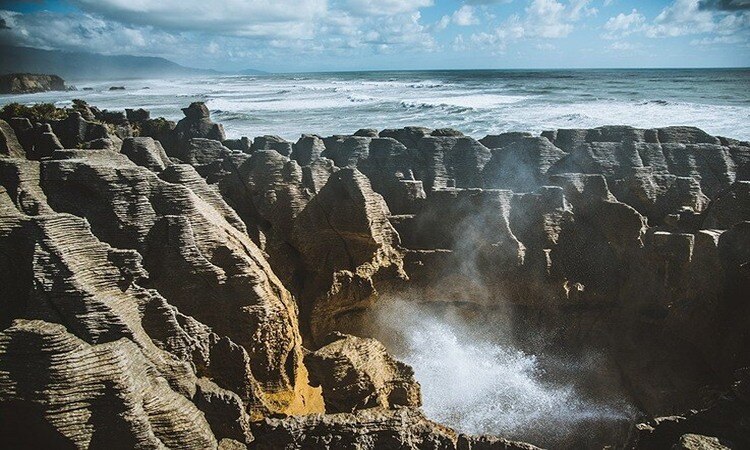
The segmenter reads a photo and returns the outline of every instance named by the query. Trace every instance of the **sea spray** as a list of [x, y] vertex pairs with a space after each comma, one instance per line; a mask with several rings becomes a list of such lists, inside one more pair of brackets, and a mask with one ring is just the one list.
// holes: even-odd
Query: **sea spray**
[[445, 309], [438, 313], [430, 307], [401, 301], [394, 301], [379, 305], [376, 314], [378, 336], [395, 356], [413, 367], [417, 379], [421, 385], [424, 412], [432, 419], [468, 434], [497, 434], [559, 448], [576, 443], [596, 441], [603, 435], [619, 432], [632, 416], [634, 410], [621, 400], [604, 403], [586, 399], [569, 380], [558, 380], [555, 371], [597, 370], [586, 362], [578, 361], [571, 367], [564, 367], [557, 358], [552, 366], [544, 365], [541, 357], [521, 351], [502, 327], [493, 329], [478, 321], [468, 320], [455, 310]]

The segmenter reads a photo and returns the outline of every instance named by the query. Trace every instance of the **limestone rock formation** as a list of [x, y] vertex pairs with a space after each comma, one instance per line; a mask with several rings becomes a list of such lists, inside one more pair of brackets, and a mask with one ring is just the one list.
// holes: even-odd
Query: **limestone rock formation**
[[140, 166], [145, 167], [155, 172], [162, 172], [171, 162], [163, 148], [159, 142], [147, 137], [140, 137], [132, 138], [124, 139], [122, 148], [120, 151], [136, 164]]
[[[182, 109], [185, 117], [177, 123], [174, 129], [174, 148], [168, 144], [164, 146], [170, 156], [175, 156], [180, 157], [180, 154], [187, 151], [190, 139], [196, 138], [209, 139], [223, 142], [226, 138], [224, 130], [222, 125], [214, 123], [210, 118], [210, 113], [204, 102], [194, 102], [188, 107]], [[176, 150], [177, 154], [169, 153]]]
[[495, 149], [505, 147], [505, 146], [524, 139], [528, 137], [533, 137], [532, 133], [524, 132], [509, 132], [505, 133], [502, 133], [498, 135], [488, 135], [478, 141], [490, 149]]
[[253, 140], [253, 144], [251, 145], [250, 150], [252, 152], [259, 150], [275, 150], [283, 156], [289, 157], [292, 153], [293, 149], [293, 144], [277, 136], [269, 135], [257, 137]]
[[341, 448], [377, 449], [381, 448], [420, 449], [449, 449], [456, 448], [457, 434], [451, 430], [429, 421], [419, 412], [408, 409], [400, 409], [391, 411], [379, 409], [370, 409], [356, 412], [326, 415], [313, 415], [283, 419], [268, 419], [254, 425], [253, 432], [256, 437], [255, 448], [260, 449], [297, 448], [318, 448], [331, 450]]
[[[53, 121], [14, 117], [0, 123], [0, 430], [8, 445], [20, 447], [100, 448], [281, 448], [534, 449], [531, 445], [491, 436], [467, 436], [429, 421], [420, 411], [420, 387], [411, 368], [391, 357], [373, 335], [381, 331], [373, 319], [375, 305], [404, 296], [420, 307], [443, 308], [494, 331], [505, 332], [529, 353], [554, 349], [565, 355], [587, 352], [612, 358], [590, 359], [598, 373], [580, 381], [589, 396], [604, 395], [614, 388], [640, 417], [661, 417], [638, 426], [634, 448], [748, 447], [746, 373], [722, 396], [737, 369], [750, 365], [750, 307], [745, 299], [750, 288], [750, 144], [686, 127], [647, 129], [620, 127], [490, 135], [478, 141], [456, 130], [413, 127], [331, 136], [303, 135], [295, 144], [273, 135], [228, 140], [203, 103], [190, 104], [179, 124], [151, 116], [147, 110], [105, 111], [78, 100]], [[572, 448], [623, 444], [625, 429], [598, 440], [602, 430], [562, 443]]]
[[746, 420], [750, 415], [750, 381], [747, 368], [737, 372], [737, 379], [727, 393], [719, 399], [715, 405], [698, 411], [692, 411], [684, 416], [661, 417], [638, 425], [633, 448], [642, 449], [658, 449], [662, 448], [709, 449], [744, 448], [750, 445], [750, 429]]
[[177, 146], [175, 133], [176, 123], [162, 118], [144, 120], [139, 123], [141, 137], [151, 137], [155, 140], [159, 141], [169, 156], [169, 154], [177, 151]]
[[17, 138], [15, 132], [5, 120], [0, 120], [0, 154], [7, 155], [7, 156], [24, 158], [26, 153]]
[[43, 446], [47, 448], [95, 448], [115, 445], [124, 448], [172, 448], [203, 449], [216, 447], [216, 441], [203, 415], [189, 400], [171, 389], [167, 381], [154, 369], [135, 343], [126, 338], [90, 345], [67, 332], [65, 326], [37, 320], [18, 320], [0, 334], [0, 390], [5, 444], [18, 448]]
[[503, 147], [493, 150], [491, 160], [482, 168], [485, 187], [494, 188], [509, 189], [518, 192], [524, 192], [533, 191], [536, 187], [546, 184], [548, 171], [555, 163], [565, 156], [564, 152], [551, 144], [545, 137], [528, 137], [524, 136], [514, 140]]
[[305, 363], [309, 370], [312, 385], [321, 385], [327, 413], [353, 412], [358, 410], [376, 407], [395, 409], [399, 406], [417, 408], [421, 406], [419, 385], [414, 379], [414, 374], [411, 368], [389, 356], [384, 346], [374, 339], [367, 339], [333, 332], [323, 340], [321, 348], [305, 356]]
[[737, 181], [727, 189], [719, 194], [711, 204], [707, 212], [703, 225], [706, 228], [727, 229], [738, 223], [750, 220], [750, 181]]
[[377, 291], [372, 279], [377, 276], [403, 277], [402, 256], [398, 248], [400, 238], [388, 220], [389, 211], [381, 196], [373, 192], [366, 177], [355, 169], [342, 169], [332, 174], [323, 188], [306, 205], [294, 220], [291, 232], [291, 243], [298, 252], [304, 265], [306, 276], [301, 300], [303, 317], [308, 315], [313, 338], [317, 340], [351, 320], [350, 316], [373, 302], [377, 297]]

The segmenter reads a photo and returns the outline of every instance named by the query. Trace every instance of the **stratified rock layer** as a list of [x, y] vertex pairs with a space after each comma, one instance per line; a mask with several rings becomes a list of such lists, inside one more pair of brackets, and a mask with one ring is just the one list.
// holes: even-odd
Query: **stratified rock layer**
[[[63, 119], [39, 123], [16, 117], [0, 123], [0, 420], [6, 443], [14, 447], [97, 448], [298, 448], [531, 449], [535, 447], [490, 436], [464, 436], [427, 420], [420, 411], [420, 389], [411, 368], [391, 357], [377, 339], [371, 314], [378, 304], [403, 295], [425, 304], [448, 304], [489, 317], [501, 312], [510, 314], [508, 326], [522, 344], [533, 345], [540, 334], [555, 335], [555, 345], [571, 353], [588, 348], [611, 355], [616, 363], [602, 365], [590, 389], [606, 390], [621, 383], [625, 397], [643, 414], [656, 416], [697, 407], [703, 387], [718, 390], [732, 381], [736, 369], [749, 365], [750, 311], [745, 298], [750, 286], [750, 145], [685, 126], [649, 130], [621, 127], [494, 135], [477, 140], [452, 129], [363, 129], [351, 136], [303, 135], [295, 144], [273, 135], [228, 140], [203, 103], [191, 103], [177, 125], [141, 110], [108, 111], [77, 101]], [[643, 424], [632, 444], [643, 448], [745, 445], [746, 395], [743, 380], [726, 396], [695, 413]], [[568, 446], [594, 445], [580, 438]]]

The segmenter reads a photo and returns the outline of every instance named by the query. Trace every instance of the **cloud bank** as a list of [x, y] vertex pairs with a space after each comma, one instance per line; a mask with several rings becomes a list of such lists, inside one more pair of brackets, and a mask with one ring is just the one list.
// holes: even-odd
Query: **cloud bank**
[[[201, 0], [70, 0], [65, 3], [50, 1], [38, 3], [39, 7], [21, 11], [0, 10], [0, 43], [52, 49], [87, 51], [108, 54], [131, 54], [166, 57], [185, 64], [222, 69], [268, 64], [289, 70], [293, 63], [315, 67], [316, 61], [345, 68], [350, 60], [382, 67], [386, 61], [442, 61], [444, 55], [470, 60], [485, 61], [487, 57], [511, 52], [551, 52], [561, 47], [568, 50], [598, 52], [616, 49], [625, 52], [652, 45], [651, 41], [673, 39], [675, 47], [733, 46], [740, 49], [750, 49], [750, 0], [670, 0], [649, 17], [642, 2], [614, 2], [607, 0], [227, 0], [208, 2]], [[58, 4], [68, 7], [46, 8]]]

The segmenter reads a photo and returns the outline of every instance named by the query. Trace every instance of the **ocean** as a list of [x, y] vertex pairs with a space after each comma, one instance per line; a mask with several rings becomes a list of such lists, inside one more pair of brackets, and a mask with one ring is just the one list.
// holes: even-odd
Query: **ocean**
[[[352, 133], [360, 128], [389, 128], [413, 125], [434, 128], [451, 127], [475, 137], [508, 131], [540, 132], [547, 129], [589, 127], [614, 124], [648, 127], [679, 125], [697, 126], [712, 134], [750, 141], [750, 69], [667, 69], [599, 70], [511, 70], [367, 72], [284, 74], [261, 76], [221, 76], [175, 79], [80, 81], [71, 82], [80, 90], [0, 97], [1, 104], [15, 101], [24, 103], [51, 102], [63, 107], [76, 97], [105, 109], [146, 108], [156, 115], [178, 121], [182, 116], [180, 109], [193, 101], [205, 101], [212, 112], [213, 119], [224, 124], [229, 137], [275, 134], [294, 141], [303, 133], [326, 135]], [[108, 91], [109, 86], [126, 86], [125, 91]]]

